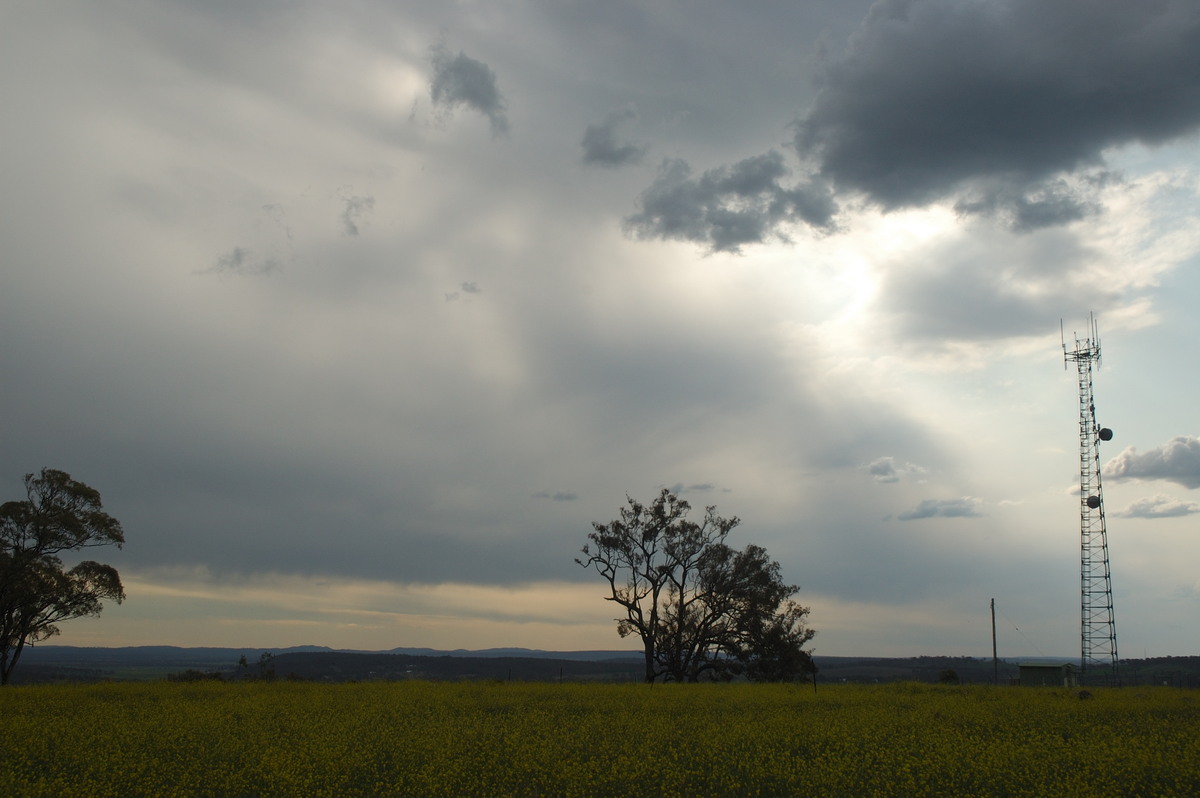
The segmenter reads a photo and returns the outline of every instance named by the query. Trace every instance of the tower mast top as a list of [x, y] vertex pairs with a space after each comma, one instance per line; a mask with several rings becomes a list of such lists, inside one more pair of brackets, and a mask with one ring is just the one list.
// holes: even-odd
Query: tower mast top
[[1078, 333], [1073, 333], [1074, 339], [1074, 349], [1068, 350], [1065, 338], [1065, 329], [1060, 318], [1060, 333], [1064, 355], [1064, 369], [1068, 368], [1068, 363], [1086, 360], [1100, 364], [1101, 354], [1098, 326], [1094, 313], [1089, 313], [1088, 324], [1088, 335], [1081, 338]]

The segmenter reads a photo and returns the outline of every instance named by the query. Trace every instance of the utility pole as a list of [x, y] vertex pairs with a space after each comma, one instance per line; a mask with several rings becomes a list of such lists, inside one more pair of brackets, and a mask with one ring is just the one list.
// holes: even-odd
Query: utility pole
[[994, 679], [994, 684], [998, 686], [998, 667], [997, 644], [996, 628], [995, 609], [995, 599], [991, 598], [991, 619], [992, 639], [993, 657]]

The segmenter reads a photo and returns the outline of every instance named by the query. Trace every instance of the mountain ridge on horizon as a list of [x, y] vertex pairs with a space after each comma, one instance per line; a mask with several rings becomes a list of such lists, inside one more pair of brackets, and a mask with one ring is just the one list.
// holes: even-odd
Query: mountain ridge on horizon
[[[38, 646], [27, 649], [14, 674], [14, 683], [133, 681], [186, 678], [296, 678], [311, 681], [335, 682], [381, 680], [616, 681], [640, 681], [642, 652], [615, 650], [557, 652], [514, 647], [477, 650], [403, 647], [380, 651], [341, 650], [309, 645], [273, 649], [159, 646], [102, 647]], [[990, 657], [952, 656], [880, 657], [817, 656], [818, 681], [829, 683], [845, 682], [954, 681], [964, 683], [1011, 683], [1017, 677], [1019, 664], [1030, 662], [1077, 662], [1073, 657], [1004, 658], [994, 665]], [[1200, 655], [1123, 661], [1122, 675], [1129, 684], [1170, 684], [1180, 686], [1200, 686]]]

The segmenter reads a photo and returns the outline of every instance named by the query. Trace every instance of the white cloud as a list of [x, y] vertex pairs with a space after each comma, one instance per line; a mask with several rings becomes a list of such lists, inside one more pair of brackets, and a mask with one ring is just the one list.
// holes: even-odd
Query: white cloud
[[1174, 482], [1190, 489], [1200, 488], [1200, 438], [1189, 435], [1180, 435], [1155, 448], [1140, 454], [1135, 447], [1130, 446], [1104, 465], [1102, 472], [1104, 478], [1119, 481], [1136, 479], [1143, 480], [1164, 480]]
[[1161, 494], [1136, 500], [1124, 508], [1113, 513], [1117, 517], [1156, 519], [1178, 517], [1200, 513], [1200, 503], [1173, 499]]

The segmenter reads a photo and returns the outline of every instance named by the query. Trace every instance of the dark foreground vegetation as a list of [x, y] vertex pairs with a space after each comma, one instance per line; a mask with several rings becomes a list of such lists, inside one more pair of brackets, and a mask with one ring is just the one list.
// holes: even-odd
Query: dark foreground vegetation
[[213, 795], [630, 796], [691, 795], [946, 796], [1194, 796], [1200, 793], [1200, 694], [1167, 688], [1071, 689], [898, 684], [868, 685], [693, 684], [402, 681], [341, 684], [258, 680], [24, 686], [0, 690], [0, 713], [5, 725], [5, 755], [0, 758], [0, 795], [45, 796]]

